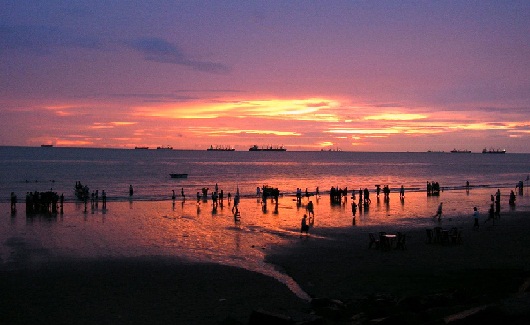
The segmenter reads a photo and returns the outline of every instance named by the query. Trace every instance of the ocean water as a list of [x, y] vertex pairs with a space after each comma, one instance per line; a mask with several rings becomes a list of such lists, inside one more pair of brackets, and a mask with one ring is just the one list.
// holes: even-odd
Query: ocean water
[[[467, 180], [474, 188], [514, 189], [518, 181], [525, 180], [530, 173], [530, 154], [501, 154], [401, 153], [317, 152], [211, 152], [205, 151], [89, 149], [88, 149], [67, 148], [0, 147], [0, 202], [7, 202], [12, 191], [22, 198], [27, 191], [53, 191], [64, 194], [67, 201], [75, 200], [73, 188], [77, 180], [85, 184], [92, 190], [105, 190], [110, 201], [122, 201], [128, 199], [129, 184], [134, 186], [136, 200], [165, 200], [171, 197], [171, 189], [179, 194], [182, 188], [187, 196], [194, 196], [203, 186], [213, 190], [216, 183], [223, 186], [225, 192], [234, 192], [238, 187], [242, 196], [254, 196], [257, 187], [265, 184], [279, 188], [284, 195], [293, 195], [298, 187], [313, 192], [317, 186], [321, 192], [328, 191], [332, 186], [351, 189], [367, 188], [372, 192], [377, 184], [388, 185], [395, 193], [402, 184], [408, 192], [425, 191], [427, 181], [436, 181], [446, 190], [463, 189]], [[169, 173], [189, 173], [188, 179], [171, 179]]]
[[[315, 224], [310, 236], [325, 237], [325, 230], [373, 227], [406, 231], [414, 227], [430, 227], [434, 225], [433, 216], [440, 201], [444, 204], [443, 226], [464, 226], [471, 223], [472, 207], [477, 206], [484, 217], [490, 204], [490, 195], [499, 189], [501, 193], [502, 210], [530, 211], [530, 197], [527, 190], [523, 195], [518, 195], [515, 208], [508, 207], [509, 193], [520, 180], [524, 181], [530, 172], [530, 154], [374, 153], [340, 152], [214, 152], [202, 151], [0, 147], [0, 237], [2, 244], [0, 251], [0, 263], [45, 261], [66, 256], [92, 258], [155, 255], [169, 255], [192, 261], [204, 261], [236, 266], [273, 276], [287, 285], [300, 296], [305, 295], [291, 279], [264, 262], [265, 248], [299, 239], [300, 222], [308, 202], [313, 200], [315, 207]], [[56, 215], [25, 215], [25, 192], [53, 190], [65, 196], [64, 212]], [[217, 183], [226, 196], [239, 190], [243, 198], [240, 205], [241, 222], [235, 223], [232, 212], [233, 202], [226, 201], [215, 209], [210, 199], [197, 202], [196, 193], [205, 187], [212, 191]], [[102, 204], [86, 206], [75, 198], [74, 185], [78, 180], [89, 187], [90, 191], [105, 190], [108, 198], [107, 208], [103, 209]], [[351, 192], [363, 188], [371, 190], [371, 206], [356, 211], [354, 225], [351, 207]], [[256, 188], [264, 185], [278, 187], [282, 195], [277, 204], [256, 197]], [[330, 203], [328, 192], [332, 186], [349, 190], [346, 202], [338, 205]], [[443, 190], [439, 196], [426, 196], [427, 181], [438, 181]], [[318, 186], [321, 196], [313, 195], [297, 204], [295, 198], [296, 188], [313, 193]], [[390, 199], [376, 198], [375, 184], [387, 185], [391, 188]], [[18, 196], [17, 214], [10, 215], [9, 198], [12, 191]], [[171, 179], [169, 173], [188, 173], [188, 179]], [[400, 201], [399, 190], [402, 184], [405, 188], [405, 199]], [[128, 196], [129, 184], [134, 186], [134, 197]], [[186, 201], [179, 195], [182, 188], [186, 193]], [[171, 200], [172, 190], [178, 195], [175, 201]], [[465, 188], [466, 180], [472, 185], [469, 190]]]

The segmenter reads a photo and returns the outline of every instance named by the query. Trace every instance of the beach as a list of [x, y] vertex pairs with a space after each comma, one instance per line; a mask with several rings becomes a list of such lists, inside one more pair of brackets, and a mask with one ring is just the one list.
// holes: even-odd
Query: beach
[[[367, 227], [356, 230], [351, 229], [324, 234], [330, 240], [307, 239], [288, 250], [269, 255], [267, 261], [280, 266], [291, 276], [314, 298], [338, 299], [345, 304], [345, 316], [359, 315], [383, 319], [393, 313], [406, 312], [410, 314], [411, 310], [399, 305], [400, 302], [412, 300], [417, 304], [414, 316], [408, 315], [407, 323], [421, 323], [435, 320], [440, 321], [449, 316], [479, 306], [495, 303], [507, 297], [522, 296], [523, 301], [528, 302], [527, 294], [530, 275], [530, 237], [528, 231], [530, 224], [530, 213], [509, 212], [493, 223], [482, 220], [479, 230], [474, 230], [472, 218], [457, 226], [462, 232], [462, 244], [427, 243], [426, 229], [407, 230], [406, 250], [387, 250], [368, 248], [368, 233], [382, 231], [393, 232], [392, 227]], [[444, 301], [420, 307], [419, 301], [426, 301], [429, 297], [436, 297]], [[376, 305], [382, 302], [381, 310], [374, 311]], [[528, 314], [528, 310], [518, 312]], [[368, 310], [376, 314], [370, 316]]]
[[[429, 227], [458, 228], [462, 233], [462, 243], [427, 243], [426, 227], [383, 223], [379, 225], [328, 227], [315, 225], [307, 236], [299, 236], [296, 223], [290, 232], [274, 233], [282, 239], [269, 239], [270, 233], [251, 238], [254, 233], [263, 234], [264, 230], [252, 231], [239, 238], [240, 230], [220, 227], [222, 232], [234, 231], [236, 242], [224, 242], [235, 247], [225, 254], [262, 254], [266, 265], [242, 262], [243, 268], [211, 257], [196, 260], [170, 252], [154, 239], [155, 234], [165, 236], [158, 230], [151, 235], [142, 232], [135, 238], [134, 229], [145, 227], [131, 222], [139, 203], [129, 210], [130, 223], [125, 227], [119, 217], [124, 211], [86, 216], [82, 223], [74, 216], [75, 224], [69, 224], [69, 219], [50, 221], [27, 221], [22, 227], [20, 218], [12, 222], [20, 235], [2, 238], [4, 249], [0, 289], [2, 293], [0, 322], [8, 324], [60, 323], [79, 324], [236, 324], [259, 323], [262, 318], [291, 323], [368, 323], [374, 319], [396, 323], [396, 317], [409, 323], [440, 322], [469, 309], [499, 304], [503, 299], [523, 296], [530, 269], [530, 216], [527, 212], [507, 211], [494, 223], [481, 218], [479, 231], [473, 229], [473, 217], [447, 218], [440, 223], [432, 219]], [[381, 232], [407, 234], [405, 250], [368, 248], [368, 234]], [[188, 219], [172, 220], [157, 204], [151, 202], [149, 215], [157, 222], [180, 222], [179, 232]], [[293, 280], [310, 297], [304, 300], [267, 268], [273, 269]], [[44, 238], [36, 226], [54, 234], [45, 245], [36, 245], [29, 240], [32, 231]], [[514, 310], [511, 320], [515, 322], [529, 310]], [[148, 237], [145, 243], [137, 241], [144, 234]], [[507, 317], [505, 312], [494, 309], [497, 315]], [[244, 205], [254, 204], [255, 200], [245, 200]], [[115, 243], [110, 238], [112, 234], [117, 238]], [[207, 222], [221, 222], [219, 218]], [[90, 233], [100, 233], [99, 238]]]

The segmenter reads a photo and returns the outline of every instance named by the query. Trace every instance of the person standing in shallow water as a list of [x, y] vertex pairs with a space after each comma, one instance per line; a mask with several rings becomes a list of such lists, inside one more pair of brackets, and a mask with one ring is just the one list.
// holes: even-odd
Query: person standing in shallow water
[[312, 201], [309, 201], [309, 202], [306, 207], [306, 209], [310, 218], [312, 215], [314, 218], [314, 206]]
[[14, 192], [11, 192], [10, 200], [11, 204], [11, 212], [12, 214], [16, 213], [17, 196], [16, 196]]
[[496, 217], [500, 217], [500, 204], [501, 196], [500, 189], [498, 189], [495, 196], [495, 215]]
[[133, 196], [134, 190], [133, 191], [133, 187], [131, 184], [129, 187], [129, 196]]

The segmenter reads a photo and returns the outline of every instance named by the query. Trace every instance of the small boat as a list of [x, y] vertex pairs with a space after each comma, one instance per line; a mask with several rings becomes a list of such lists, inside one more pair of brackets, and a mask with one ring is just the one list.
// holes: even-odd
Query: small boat
[[41, 147], [44, 147], [49, 148], [53, 147], [53, 144], [42, 144]]
[[159, 150], [173, 150], [173, 147], [169, 146], [160, 146], [155, 149]]
[[449, 152], [454, 153], [471, 153], [471, 151], [466, 149], [467, 150], [456, 149], [454, 149]]
[[188, 174], [184, 173], [174, 173], [170, 174], [170, 177], [173, 178], [187, 178], [188, 176]]
[[143, 146], [137, 146], [133, 149], [140, 150], [145, 150], [149, 149], [149, 147]]

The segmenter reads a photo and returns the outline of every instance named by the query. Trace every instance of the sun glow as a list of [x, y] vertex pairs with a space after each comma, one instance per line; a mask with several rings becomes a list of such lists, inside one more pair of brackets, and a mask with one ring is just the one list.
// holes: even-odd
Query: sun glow
[[209, 102], [190, 102], [152, 107], [150, 106], [136, 107], [134, 115], [140, 117], [159, 117], [179, 119], [212, 119], [226, 117], [246, 118], [251, 117], [268, 118], [272, 119], [281, 118], [281, 119], [290, 118], [298, 120], [312, 120], [337, 121], [338, 119], [336, 115], [325, 110], [332, 110], [340, 105], [338, 101], [334, 100], [327, 100], [319, 98], [310, 98], [308, 99], [299, 99], [241, 100], [228, 99]]

